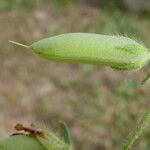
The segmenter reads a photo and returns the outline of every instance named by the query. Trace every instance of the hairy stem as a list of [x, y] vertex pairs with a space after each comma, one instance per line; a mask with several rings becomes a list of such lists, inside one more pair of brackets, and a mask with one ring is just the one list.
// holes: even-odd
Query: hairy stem
[[135, 141], [139, 136], [146, 125], [150, 120], [150, 107], [144, 114], [140, 121], [139, 122], [137, 126], [131, 133], [124, 144], [123, 145], [121, 150], [126, 150], [130, 149], [133, 144]]

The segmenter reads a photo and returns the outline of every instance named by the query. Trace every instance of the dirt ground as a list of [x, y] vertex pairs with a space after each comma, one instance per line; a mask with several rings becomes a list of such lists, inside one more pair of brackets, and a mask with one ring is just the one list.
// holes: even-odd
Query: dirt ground
[[[7, 41], [10, 39], [25, 43], [31, 43], [45, 37], [68, 32], [89, 32], [117, 34], [130, 35], [144, 42], [146, 46], [150, 45], [150, 34], [149, 36], [150, 22], [148, 19], [140, 19], [137, 15], [124, 14], [117, 12], [106, 12], [97, 8], [93, 8], [89, 6], [77, 5], [78, 4], [64, 7], [45, 6], [31, 11], [22, 12], [14, 11], [0, 12], [0, 138], [5, 137], [14, 132], [14, 127], [17, 122], [22, 123], [29, 126], [32, 123], [43, 126], [47, 126], [56, 132], [60, 121], [64, 121], [68, 124], [76, 149], [83, 150], [117, 150], [139, 119], [142, 114], [150, 104], [150, 82], [142, 86], [140, 82], [148, 71], [149, 67], [144, 67], [143, 69], [134, 71], [116, 71], [110, 68], [92, 65], [64, 64], [49, 61], [41, 58], [24, 49], [11, 44]], [[148, 150], [150, 143], [150, 130], [146, 128], [140, 139], [136, 143], [133, 149], [140, 150]]]

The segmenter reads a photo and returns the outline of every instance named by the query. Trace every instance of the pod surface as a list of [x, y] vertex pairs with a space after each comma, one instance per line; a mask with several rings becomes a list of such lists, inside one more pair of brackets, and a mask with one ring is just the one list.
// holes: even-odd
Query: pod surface
[[29, 135], [18, 135], [14, 136], [11, 136], [6, 139], [5, 139], [1, 141], [0, 142], [0, 150], [46, 150], [41, 143], [37, 140], [35, 136]]
[[134, 69], [139, 68], [145, 64], [149, 59], [150, 54], [148, 50], [144, 46], [133, 40], [129, 38], [121, 36], [114, 36], [97, 34], [89, 33], [69, 33], [67, 34], [62, 34], [57, 36], [53, 36], [36, 42], [29, 46], [30, 49], [41, 56], [50, 60], [60, 61], [63, 62], [80, 63], [97, 64], [110, 66], [110, 67], [118, 69]]

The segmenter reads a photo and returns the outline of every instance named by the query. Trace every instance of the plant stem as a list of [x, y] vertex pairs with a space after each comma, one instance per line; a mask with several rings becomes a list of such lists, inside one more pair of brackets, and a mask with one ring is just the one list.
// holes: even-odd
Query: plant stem
[[150, 77], [150, 73], [148, 73], [144, 78], [142, 81], [142, 84], [146, 84], [145, 83]]
[[131, 133], [124, 144], [123, 145], [121, 150], [126, 150], [130, 149], [133, 144], [135, 141], [139, 136], [142, 131], [146, 125], [150, 120], [150, 107], [144, 114], [140, 121], [139, 122], [137, 126]]

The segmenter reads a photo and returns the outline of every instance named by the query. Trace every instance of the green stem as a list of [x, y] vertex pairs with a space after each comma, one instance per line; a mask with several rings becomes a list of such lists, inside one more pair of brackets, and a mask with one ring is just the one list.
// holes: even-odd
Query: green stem
[[150, 73], [148, 73], [144, 78], [141, 83], [143, 84], [147, 83], [146, 82], [150, 77]]
[[120, 150], [126, 150], [130, 149], [133, 144], [135, 141], [139, 136], [146, 125], [150, 120], [150, 109], [148, 109], [144, 114], [142, 118], [135, 129], [133, 130], [126, 141], [122, 147], [122, 149]]

